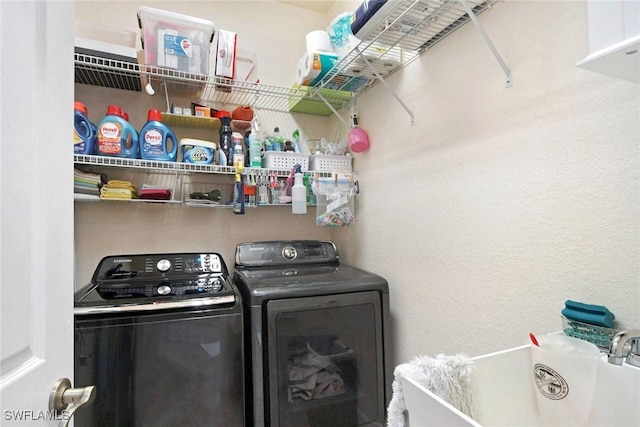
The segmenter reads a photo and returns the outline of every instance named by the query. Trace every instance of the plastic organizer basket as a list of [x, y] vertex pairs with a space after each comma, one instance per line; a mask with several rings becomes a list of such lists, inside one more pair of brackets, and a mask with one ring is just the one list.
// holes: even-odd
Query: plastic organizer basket
[[275, 151], [266, 151], [262, 160], [262, 168], [291, 170], [296, 164], [300, 164], [302, 171], [309, 171], [309, 154]]
[[310, 158], [310, 170], [315, 171], [352, 171], [352, 156], [348, 155], [312, 155]]
[[592, 343], [601, 349], [608, 351], [613, 338], [619, 331], [617, 330], [589, 324], [569, 319], [561, 315], [563, 326], [563, 333], [568, 336], [584, 340]]

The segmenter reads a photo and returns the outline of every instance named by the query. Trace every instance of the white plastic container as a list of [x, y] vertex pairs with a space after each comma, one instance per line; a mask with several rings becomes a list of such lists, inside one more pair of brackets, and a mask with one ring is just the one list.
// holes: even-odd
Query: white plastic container
[[182, 162], [196, 164], [212, 164], [215, 158], [216, 144], [213, 142], [195, 139], [184, 138], [181, 139], [179, 144], [181, 148], [182, 158]]
[[304, 172], [309, 170], [309, 161], [310, 155], [306, 154], [289, 152], [275, 151], [266, 151], [262, 160], [262, 164], [264, 168], [275, 169], [290, 170], [297, 164], [301, 164], [301, 170]]
[[316, 154], [310, 156], [309, 163], [309, 170], [314, 171], [352, 171], [352, 156], [348, 155], [320, 155]]
[[141, 39], [144, 52], [144, 61], [147, 66], [156, 66], [186, 72], [205, 74], [209, 74], [210, 47], [214, 37], [215, 30], [213, 22], [202, 19], [148, 7], [142, 6], [138, 10], [138, 21], [141, 32]]

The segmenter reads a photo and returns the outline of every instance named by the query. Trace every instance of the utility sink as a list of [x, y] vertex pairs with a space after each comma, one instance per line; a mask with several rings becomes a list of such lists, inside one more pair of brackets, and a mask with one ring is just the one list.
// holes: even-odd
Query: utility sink
[[[472, 419], [412, 380], [403, 377], [402, 384], [411, 427], [447, 426], [523, 426], [561, 425], [557, 423], [543, 422], [538, 410], [536, 382], [534, 378], [530, 344], [520, 347], [476, 357], [473, 378], [474, 400], [476, 412], [476, 420]], [[640, 368], [625, 364], [618, 366], [608, 363], [606, 355], [602, 354], [598, 360], [598, 366], [592, 405], [587, 422], [580, 425], [621, 427], [630, 426], [640, 426]]]

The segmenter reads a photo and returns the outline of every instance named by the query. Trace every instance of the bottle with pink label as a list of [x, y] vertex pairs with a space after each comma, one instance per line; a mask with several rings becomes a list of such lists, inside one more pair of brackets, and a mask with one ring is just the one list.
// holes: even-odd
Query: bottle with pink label
[[161, 112], [155, 108], [148, 111], [148, 119], [146, 123], [140, 130], [140, 152], [141, 158], [146, 160], [169, 161], [176, 162], [178, 145], [176, 136], [172, 130], [166, 125], [161, 122]]
[[97, 127], [97, 139], [96, 154], [105, 156], [109, 156], [129, 158], [138, 158], [138, 134], [136, 130], [125, 118], [121, 108], [115, 105], [109, 105], [107, 109], [107, 114], [100, 122]]

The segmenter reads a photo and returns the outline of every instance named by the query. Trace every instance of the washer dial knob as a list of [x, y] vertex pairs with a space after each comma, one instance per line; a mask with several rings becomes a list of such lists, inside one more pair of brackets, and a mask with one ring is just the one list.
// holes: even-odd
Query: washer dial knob
[[287, 246], [282, 249], [282, 255], [285, 259], [290, 260], [294, 260], [297, 256], [297, 252], [295, 248], [291, 246]]
[[164, 272], [168, 271], [171, 267], [171, 262], [167, 259], [162, 259], [157, 262], [156, 266], [159, 271]]
[[209, 278], [207, 282], [207, 287], [209, 292], [216, 293], [221, 291], [222, 287], [222, 283], [220, 279], [218, 278]]
[[167, 285], [162, 285], [157, 288], [158, 295], [168, 295], [171, 291], [171, 287]]

